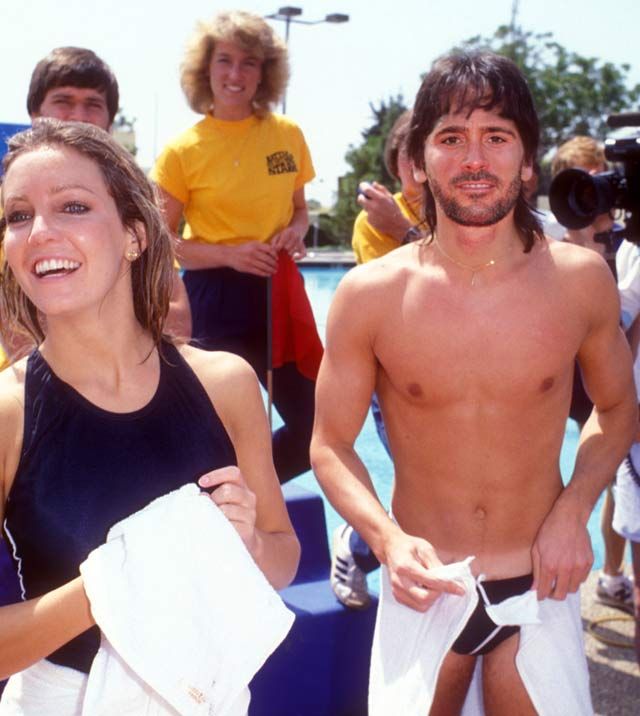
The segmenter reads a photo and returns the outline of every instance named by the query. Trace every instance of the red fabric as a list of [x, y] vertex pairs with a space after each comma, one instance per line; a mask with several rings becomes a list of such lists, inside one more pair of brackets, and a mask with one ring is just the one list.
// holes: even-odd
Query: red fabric
[[323, 347], [318, 334], [311, 306], [305, 290], [303, 278], [293, 260], [284, 250], [279, 255], [279, 263], [277, 272], [272, 278], [272, 335], [273, 367], [277, 368], [289, 362], [295, 362], [300, 373], [311, 380], [316, 380], [323, 351]]

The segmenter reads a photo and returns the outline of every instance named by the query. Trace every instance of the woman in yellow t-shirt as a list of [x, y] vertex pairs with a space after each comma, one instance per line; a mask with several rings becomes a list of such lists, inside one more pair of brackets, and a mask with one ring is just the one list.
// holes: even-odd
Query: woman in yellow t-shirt
[[[276, 274], [283, 253], [295, 258], [303, 256], [308, 222], [304, 185], [315, 176], [310, 156], [302, 131], [288, 118], [269, 111], [284, 92], [288, 78], [287, 47], [261, 17], [240, 11], [220, 13], [210, 23], [200, 23], [188, 46], [181, 70], [181, 83], [190, 107], [205, 117], [166, 145], [151, 173], [163, 196], [165, 217], [174, 234], [185, 218], [183, 236], [176, 241], [192, 312], [194, 344], [210, 350], [226, 350], [241, 355], [253, 366], [264, 385], [267, 371], [267, 278]], [[273, 401], [286, 425], [273, 435], [274, 461], [281, 482], [309, 469], [308, 449], [313, 419], [315, 370], [301, 372], [295, 362], [289, 361], [273, 370]]]

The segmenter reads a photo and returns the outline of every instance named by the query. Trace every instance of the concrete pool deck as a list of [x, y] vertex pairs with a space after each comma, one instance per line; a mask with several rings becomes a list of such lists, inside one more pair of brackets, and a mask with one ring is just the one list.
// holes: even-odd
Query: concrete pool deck
[[300, 266], [343, 266], [347, 267], [354, 266], [356, 262], [353, 251], [347, 250], [320, 250], [308, 249], [307, 254], [304, 258], [297, 262]]
[[[585, 645], [591, 681], [591, 691], [595, 716], [633, 716], [640, 713], [640, 671], [633, 648], [625, 648], [604, 643], [591, 634], [588, 629], [590, 623], [601, 618], [613, 618], [625, 616], [625, 612], [598, 603], [595, 599], [595, 591], [599, 570], [594, 570], [581, 590], [581, 612], [583, 624]], [[598, 626], [597, 631], [608, 640], [633, 644], [634, 622], [630, 619], [623, 621], [611, 621]]]

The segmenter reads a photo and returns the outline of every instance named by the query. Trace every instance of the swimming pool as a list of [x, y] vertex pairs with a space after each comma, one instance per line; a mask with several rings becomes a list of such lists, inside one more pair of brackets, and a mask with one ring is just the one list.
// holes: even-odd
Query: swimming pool
[[[370, 411], [356, 443], [356, 449], [368, 469], [379, 496], [384, 505], [388, 506], [390, 501], [392, 480], [392, 465], [377, 436]], [[348, 269], [343, 267], [310, 267], [305, 266], [302, 270], [321, 338], [324, 340], [328, 310], [335, 288]], [[569, 479], [573, 470], [579, 434], [577, 426], [573, 421], [568, 420], [560, 461], [561, 472], [565, 482]], [[601, 497], [590, 518], [588, 525], [595, 555], [594, 568], [598, 568], [602, 565], [603, 553], [603, 543], [599, 525], [599, 516], [602, 499]], [[325, 498], [325, 507], [329, 536], [334, 528], [344, 522]], [[323, 493], [311, 471], [297, 478], [298, 484], [321, 494]]]

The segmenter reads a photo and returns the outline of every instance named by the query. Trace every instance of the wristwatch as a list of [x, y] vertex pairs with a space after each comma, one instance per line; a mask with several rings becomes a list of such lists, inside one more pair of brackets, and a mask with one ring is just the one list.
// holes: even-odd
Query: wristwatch
[[412, 225], [406, 232], [401, 240], [401, 244], [404, 245], [420, 238], [423, 236], [422, 231], [416, 225]]

